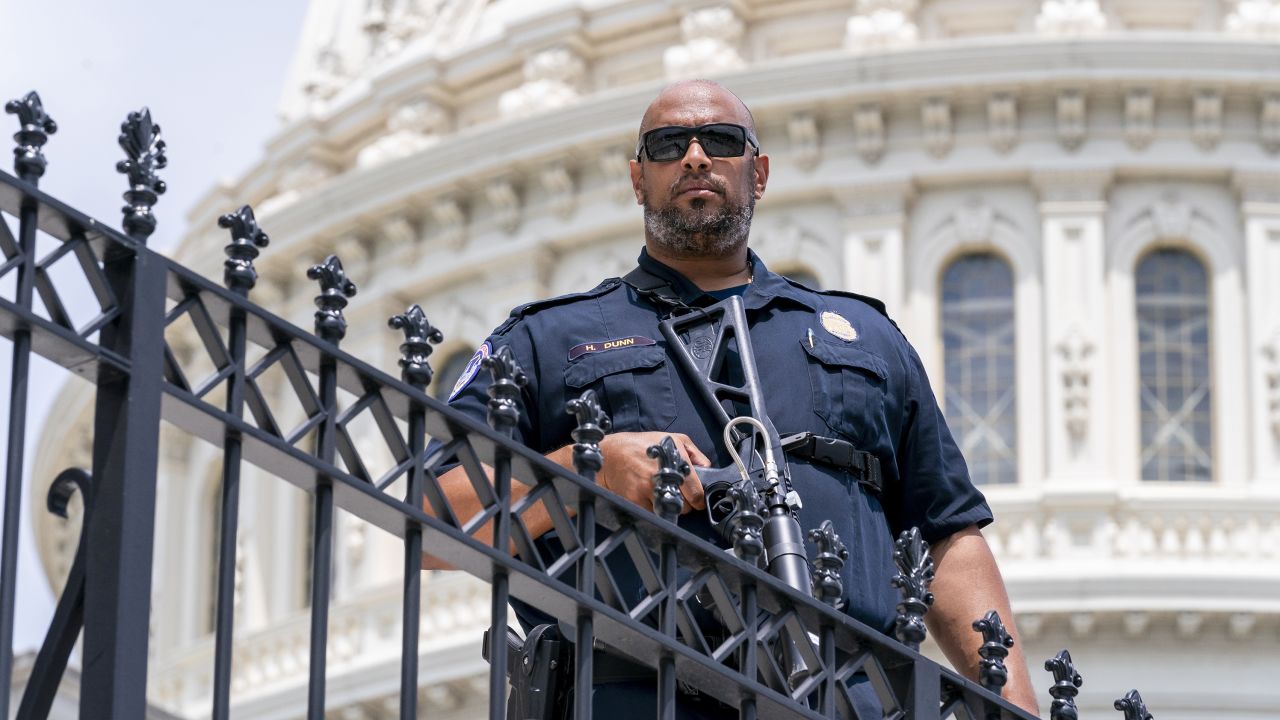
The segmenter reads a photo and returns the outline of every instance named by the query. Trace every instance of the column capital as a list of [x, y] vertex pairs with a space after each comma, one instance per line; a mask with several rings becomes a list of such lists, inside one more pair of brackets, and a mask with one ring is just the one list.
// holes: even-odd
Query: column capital
[[1280, 218], [1280, 171], [1269, 169], [1252, 168], [1254, 169], [1238, 169], [1233, 172], [1231, 180], [1233, 188], [1241, 202], [1243, 210], [1246, 215], [1257, 217]]

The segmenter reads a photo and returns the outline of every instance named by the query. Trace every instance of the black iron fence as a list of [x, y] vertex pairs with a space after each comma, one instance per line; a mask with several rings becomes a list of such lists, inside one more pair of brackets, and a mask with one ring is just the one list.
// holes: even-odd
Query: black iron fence
[[[917, 653], [919, 618], [926, 610], [928, 559], [921, 544], [903, 539], [901, 642], [868, 628], [821, 601], [841, 561], [839, 545], [824, 537], [814, 572], [815, 600], [757, 568], [751, 527], [743, 526], [735, 556], [596, 486], [603, 421], [590, 396], [576, 402], [575, 472], [568, 471], [509, 439], [519, 412], [520, 371], [508, 356], [494, 355], [489, 427], [460, 414], [423, 392], [432, 375], [426, 359], [441, 335], [416, 305], [389, 322], [405, 334], [399, 379], [362, 362], [339, 348], [346, 329], [343, 310], [356, 288], [333, 256], [307, 273], [320, 284], [314, 334], [290, 324], [247, 299], [257, 277], [252, 262], [268, 241], [247, 206], [218, 221], [229, 233], [224, 288], [144, 246], [156, 223], [150, 210], [163, 190], [164, 144], [147, 111], [131, 114], [122, 127], [120, 171], [129, 177], [122, 233], [89, 217], [37, 189], [46, 164], [40, 150], [55, 128], [34, 93], [5, 107], [20, 119], [14, 176], [0, 172], [0, 279], [12, 272], [12, 296], [0, 297], [0, 333], [13, 342], [0, 617], [0, 678], [11, 674], [17, 527], [31, 353], [36, 352], [96, 384], [92, 471], [67, 470], [53, 483], [48, 504], [59, 513], [77, 490], [87, 507], [79, 550], [19, 711], [22, 718], [45, 716], [77, 637], [83, 632], [81, 717], [140, 718], [145, 711], [159, 426], [162, 419], [223, 450], [212, 716], [228, 718], [230, 706], [235, 564], [241, 469], [246, 462], [313, 495], [309, 719], [325, 716], [326, 651], [335, 511], [345, 512], [404, 540], [404, 593], [400, 718], [418, 718], [420, 560], [423, 549], [492, 585], [492, 627], [504, 628], [511, 597], [536, 605], [573, 626], [577, 647], [599, 647], [659, 671], [655, 690], [669, 706], [676, 677], [739, 709], [742, 717], [811, 718], [856, 717], [846, 682], [864, 673], [890, 718], [1030, 718], [1000, 696], [1008, 638], [994, 613], [974, 625], [984, 635], [983, 688]], [[437, 481], [441, 462], [459, 459], [484, 509], [473, 517], [460, 517]], [[63, 262], [79, 268], [97, 303], [87, 322], [75, 323], [51, 267]], [[548, 564], [536, 553], [522, 518], [537, 507], [549, 513], [566, 551]], [[167, 330], [189, 322], [214, 370], [209, 377], [189, 377]], [[1054, 718], [1073, 718], [1079, 677], [1065, 652], [1054, 660]], [[504, 718], [507, 688], [503, 632], [491, 633], [490, 717]], [[606, 559], [625, 558], [643, 578], [645, 591], [639, 599], [617, 593]], [[387, 462], [374, 462], [354, 437], [354, 424], [371, 420]], [[711, 645], [690, 608], [693, 603], [712, 607], [726, 630]], [[792, 643], [809, 671], [798, 679], [779, 665], [779, 648]], [[578, 653], [573, 677], [581, 687], [591, 685], [593, 654]], [[305, 419], [293, 428], [280, 408], [286, 397], [304, 409]], [[1128, 717], [1144, 718], [1140, 697], [1116, 702]], [[37, 256], [37, 230], [57, 241], [53, 251]], [[9, 712], [9, 684], [0, 681], [0, 718]], [[264, 387], [264, 376], [283, 373], [286, 388]], [[424, 458], [427, 436], [444, 442], [442, 450]], [[512, 482], [524, 483], [530, 492], [512, 503]], [[590, 706], [579, 699], [573, 716], [590, 718]], [[493, 541], [476, 539], [480, 528], [493, 524]], [[339, 389], [355, 399], [339, 404]]]

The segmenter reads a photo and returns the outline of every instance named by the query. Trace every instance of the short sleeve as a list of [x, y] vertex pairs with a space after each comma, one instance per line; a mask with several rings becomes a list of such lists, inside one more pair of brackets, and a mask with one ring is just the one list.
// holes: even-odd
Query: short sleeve
[[898, 481], [891, 489], [891, 504], [896, 511], [895, 533], [911, 527], [918, 527], [925, 541], [935, 542], [971, 525], [984, 526], [992, 522], [993, 516], [984, 496], [971, 481], [965, 461], [942, 415], [918, 354], [908, 346], [907, 393], [897, 451]]
[[[467, 365], [448, 397], [448, 406], [488, 426], [488, 389], [492, 382], [491, 374], [480, 365], [484, 358], [496, 354], [500, 348], [509, 347], [516, 362], [526, 375], [527, 381], [522, 393], [519, 421], [514, 431], [514, 439], [519, 443], [529, 445], [530, 439], [538, 437], [539, 408], [536, 401], [538, 380], [536, 376], [532, 346], [525, 323], [501, 326], [482, 343]], [[434, 438], [428, 444], [426, 452], [428, 458], [444, 443]], [[457, 464], [455, 460], [448, 459], [438, 469], [442, 473]]]

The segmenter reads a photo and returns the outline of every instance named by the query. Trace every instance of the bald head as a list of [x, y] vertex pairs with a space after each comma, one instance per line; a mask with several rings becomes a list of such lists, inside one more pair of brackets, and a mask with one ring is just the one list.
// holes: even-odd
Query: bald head
[[[640, 127], [640, 135], [655, 127], [670, 125], [695, 126], [715, 121], [740, 124], [748, 129], [752, 137], [756, 136], [754, 121], [750, 111], [739, 97], [717, 82], [699, 79], [679, 81], [664, 87], [646, 109]], [[710, 116], [716, 120], [707, 120]]]

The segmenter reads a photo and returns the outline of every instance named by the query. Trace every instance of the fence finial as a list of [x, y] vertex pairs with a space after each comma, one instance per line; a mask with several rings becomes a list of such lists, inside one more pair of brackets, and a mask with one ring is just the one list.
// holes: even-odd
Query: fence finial
[[811, 578], [813, 593], [816, 598], [834, 607], [840, 607], [843, 593], [843, 584], [840, 577], [840, 573], [849, 555], [848, 549], [835, 531], [832, 521], [828, 519], [823, 521], [818, 528], [811, 529], [807, 538], [817, 546], [817, 552]]
[[13, 137], [17, 145], [14, 150], [14, 167], [19, 178], [27, 182], [33, 183], [44, 174], [47, 164], [42, 149], [50, 135], [57, 132], [57, 124], [45, 111], [38, 93], [32, 90], [21, 99], [10, 100], [5, 106], [5, 112], [18, 115], [21, 128]]
[[1054, 678], [1054, 684], [1048, 691], [1053, 699], [1050, 709], [1050, 720], [1078, 720], [1078, 711], [1074, 700], [1083, 681], [1082, 677], [1077, 671], [1068, 650], [1064, 649], [1045, 662], [1045, 669], [1051, 672]]
[[730, 498], [734, 506], [733, 514], [729, 522], [732, 534], [735, 554], [741, 559], [754, 566], [764, 551], [762, 531], [765, 518], [757, 512], [762, 502], [753, 482], [742, 482], [734, 485], [729, 492]]
[[999, 615], [995, 610], [991, 610], [983, 617], [973, 622], [972, 627], [975, 631], [981, 633], [984, 641], [978, 652], [980, 657], [979, 678], [980, 684], [987, 690], [999, 695], [1008, 678], [1008, 673], [1004, 661], [1014, 644], [1014, 639], [1003, 624]]
[[419, 304], [413, 304], [404, 313], [390, 317], [387, 324], [392, 328], [402, 330], [406, 340], [399, 348], [403, 357], [399, 360], [403, 378], [407, 382], [416, 386], [425, 388], [432, 379], [433, 371], [428, 363], [428, 359], [433, 350], [430, 344], [437, 344], [443, 341], [444, 337], [442, 332], [430, 323]]
[[603, 466], [603, 455], [599, 446], [611, 426], [611, 419], [603, 410], [594, 390], [587, 389], [576, 399], [570, 400], [566, 405], [567, 413], [575, 416], [577, 421], [576, 428], [570, 432], [575, 442], [573, 449], [573, 462], [577, 473], [586, 476], [598, 472]]
[[156, 171], [167, 167], [166, 143], [158, 138], [161, 132], [160, 125], [153, 122], [148, 108], [144, 107], [140, 112], [130, 112], [122, 126], [118, 142], [129, 157], [117, 163], [117, 171], [127, 175], [131, 188], [123, 194], [126, 204], [122, 209], [124, 229], [129, 236], [144, 242], [154, 232], [157, 222], [152, 210], [160, 195], [166, 191], [166, 184], [156, 175]]
[[322, 263], [311, 267], [307, 272], [307, 277], [320, 283], [321, 293], [315, 297], [315, 303], [318, 309], [315, 314], [315, 332], [323, 339], [335, 343], [345, 336], [347, 325], [343, 312], [348, 303], [347, 298], [355, 295], [357, 291], [356, 285], [348, 279], [337, 255], [329, 255]]
[[229, 230], [233, 241], [225, 247], [224, 251], [228, 258], [224, 263], [224, 284], [230, 289], [245, 295], [255, 286], [258, 275], [252, 262], [259, 256], [259, 248], [267, 247], [270, 237], [259, 227], [251, 206], [246, 204], [234, 212], [221, 215], [217, 222], [218, 226]]
[[928, 545], [923, 539], [918, 528], [913, 527], [902, 532], [895, 543], [894, 560], [899, 572], [891, 581], [892, 585], [900, 590], [903, 599], [897, 605], [898, 615], [895, 625], [895, 635], [899, 641], [917, 651], [927, 632], [923, 618], [935, 598], [928, 588], [934, 577], [934, 562], [928, 551]]
[[1141, 695], [1136, 689], [1131, 689], [1124, 697], [1114, 701], [1114, 708], [1124, 713], [1125, 720], [1154, 720], [1153, 716], [1149, 713]]
[[488, 421], [493, 428], [500, 432], [508, 432], [516, 427], [519, 420], [519, 411], [518, 400], [521, 390], [527, 383], [527, 377], [514, 358], [509, 346], [503, 345], [493, 354], [481, 360], [481, 367], [489, 372], [492, 378], [492, 382], [487, 390], [490, 398], [488, 405]]
[[668, 434], [658, 444], [648, 447], [647, 452], [649, 457], [658, 460], [658, 471], [653, 475], [654, 488], [653, 495], [655, 512], [661, 517], [671, 522], [675, 522], [683, 509], [684, 501], [680, 489], [691, 467], [680, 454], [673, 439]]

